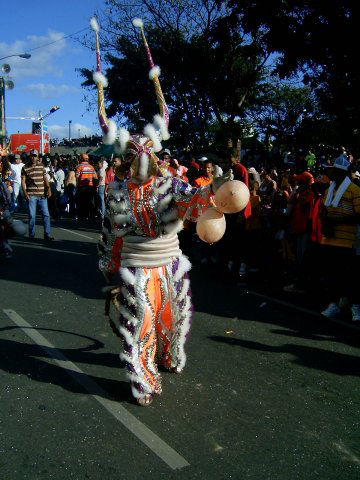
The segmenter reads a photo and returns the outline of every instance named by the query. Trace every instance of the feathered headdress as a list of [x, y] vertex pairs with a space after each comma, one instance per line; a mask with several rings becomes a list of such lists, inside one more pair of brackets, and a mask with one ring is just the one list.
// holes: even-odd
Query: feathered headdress
[[[168, 131], [169, 119], [169, 111], [163, 95], [159, 79], [160, 73], [160, 68], [154, 64], [149, 46], [145, 36], [143, 23], [141, 19], [135, 18], [132, 23], [135, 27], [140, 29], [141, 36], [143, 40], [150, 69], [149, 73], [149, 77], [153, 82], [158, 103], [160, 110], [160, 114], [154, 115], [153, 124], [150, 123], [144, 127], [144, 135], [131, 135], [126, 129], [120, 128], [118, 132], [115, 122], [107, 119], [104, 103], [104, 95], [103, 90], [107, 85], [107, 80], [101, 71], [101, 66], [99, 40], [99, 26], [95, 18], [92, 18], [90, 22], [96, 36], [96, 54], [97, 68], [93, 75], [94, 82], [96, 83], [98, 91], [98, 115], [100, 125], [104, 134], [104, 143], [111, 144], [117, 142], [122, 153], [126, 153], [133, 154], [134, 159], [131, 164], [131, 171], [132, 175], [138, 174], [141, 178], [146, 178], [151, 175], [157, 174], [161, 176], [162, 174], [159, 168], [157, 168], [158, 160], [155, 153], [162, 150], [161, 140], [169, 140], [170, 136]], [[122, 177], [124, 173], [126, 162], [122, 169]]]

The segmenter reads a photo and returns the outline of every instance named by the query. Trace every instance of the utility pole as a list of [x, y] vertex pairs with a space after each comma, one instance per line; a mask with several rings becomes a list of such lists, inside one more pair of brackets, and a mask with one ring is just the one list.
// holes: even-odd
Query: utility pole
[[72, 121], [70, 119], [69, 121], [69, 142], [71, 139], [71, 125]]
[[0, 76], [0, 130], [0, 141], [2, 148], [6, 148], [6, 134], [5, 113], [5, 81], [4, 77]]

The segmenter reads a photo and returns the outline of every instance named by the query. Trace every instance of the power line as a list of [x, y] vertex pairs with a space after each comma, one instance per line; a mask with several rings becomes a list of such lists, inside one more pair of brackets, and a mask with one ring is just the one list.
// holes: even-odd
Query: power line
[[70, 37], [90, 28], [90, 26], [88, 26], [78, 31], [68, 35], [62, 37], [52, 42], [47, 43], [37, 47], [35, 47], [31, 49], [27, 49], [26, 52], [31, 52], [35, 50], [40, 49], [58, 42], [62, 40]]

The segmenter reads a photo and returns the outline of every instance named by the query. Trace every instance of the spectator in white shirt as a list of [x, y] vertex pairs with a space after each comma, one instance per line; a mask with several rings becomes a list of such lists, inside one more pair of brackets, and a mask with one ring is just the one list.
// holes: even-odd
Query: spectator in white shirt
[[12, 201], [12, 211], [15, 211], [17, 207], [17, 202], [19, 194], [21, 191], [21, 172], [24, 165], [19, 154], [16, 154], [15, 157], [15, 163], [14, 163], [10, 165], [11, 173], [11, 181], [13, 182]]

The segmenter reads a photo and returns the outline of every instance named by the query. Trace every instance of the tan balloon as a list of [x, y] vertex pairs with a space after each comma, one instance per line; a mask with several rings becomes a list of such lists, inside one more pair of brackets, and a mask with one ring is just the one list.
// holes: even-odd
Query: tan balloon
[[236, 213], [242, 211], [247, 205], [249, 201], [250, 197], [249, 188], [242, 182], [237, 180], [233, 180], [224, 183], [216, 192], [214, 198], [214, 202], [218, 211], [224, 213]]
[[226, 227], [226, 223], [224, 215], [213, 208], [209, 208], [201, 215], [197, 221], [196, 228], [197, 233], [201, 240], [207, 243], [211, 244], [220, 240], [223, 236], [225, 232]]

